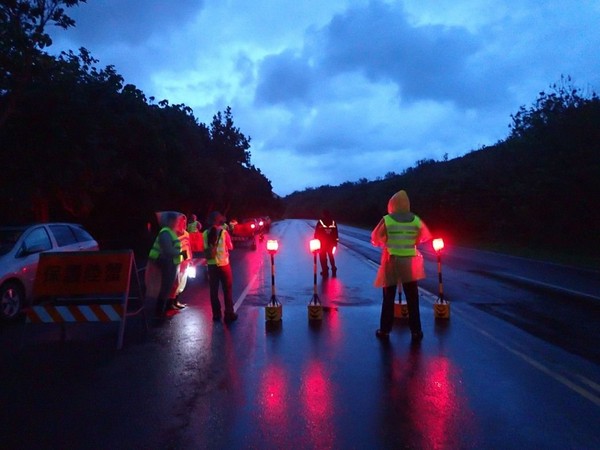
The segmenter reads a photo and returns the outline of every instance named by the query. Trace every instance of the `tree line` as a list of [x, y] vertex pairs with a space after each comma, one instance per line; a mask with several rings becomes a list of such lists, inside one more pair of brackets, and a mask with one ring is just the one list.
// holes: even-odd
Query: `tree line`
[[112, 65], [99, 69], [96, 59], [84, 48], [52, 56], [44, 50], [52, 43], [44, 28], [51, 23], [66, 29], [75, 25], [64, 9], [81, 3], [76, 0], [52, 0], [40, 1], [7, 0], [0, 5], [0, 120], [0, 166], [4, 170], [0, 182], [0, 223], [59, 220], [77, 221], [84, 224], [101, 240], [116, 245], [128, 242], [145, 230], [148, 222], [155, 223], [153, 211], [172, 210], [197, 213], [201, 221], [211, 209], [218, 209], [226, 215], [237, 216], [276, 214], [281, 210], [280, 200], [273, 194], [271, 183], [251, 162], [250, 139], [235, 126], [231, 107], [216, 113], [209, 125], [198, 122], [189, 106], [147, 98], [141, 90], [125, 81]]
[[531, 106], [523, 106], [511, 117], [510, 132], [507, 138], [493, 145], [476, 150], [456, 159], [438, 161], [423, 159], [401, 174], [387, 173], [384, 178], [373, 181], [346, 182], [338, 186], [323, 186], [293, 193], [285, 199], [287, 217], [317, 217], [323, 207], [329, 209], [338, 220], [372, 228], [386, 211], [388, 197], [400, 189], [407, 189], [413, 210], [422, 217], [435, 232], [458, 244], [483, 246], [488, 248], [561, 259], [600, 267], [598, 252], [600, 244], [600, 100], [595, 92], [586, 92], [574, 86], [570, 77], [562, 77], [559, 83], [551, 85], [548, 92], [542, 92]]

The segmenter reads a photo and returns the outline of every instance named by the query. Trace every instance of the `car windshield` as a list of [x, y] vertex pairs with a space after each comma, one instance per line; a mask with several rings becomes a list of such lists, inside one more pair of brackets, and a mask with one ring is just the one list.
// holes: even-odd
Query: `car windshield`
[[25, 229], [17, 228], [0, 228], [0, 255], [3, 255], [7, 253], [12, 249], [19, 238], [23, 233]]

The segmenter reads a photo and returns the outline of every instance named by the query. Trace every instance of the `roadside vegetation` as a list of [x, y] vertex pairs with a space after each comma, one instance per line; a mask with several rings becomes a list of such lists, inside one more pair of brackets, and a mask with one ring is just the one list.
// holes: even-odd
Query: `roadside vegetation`
[[287, 217], [317, 217], [321, 209], [328, 208], [337, 220], [372, 228], [386, 211], [387, 200], [396, 190], [405, 189], [409, 194], [413, 210], [421, 216], [437, 234], [456, 244], [600, 268], [600, 130], [600, 100], [596, 94], [574, 87], [569, 77], [563, 77], [559, 83], [550, 86], [549, 92], [542, 92], [530, 107], [523, 106], [513, 115], [508, 137], [494, 145], [475, 150], [461, 157], [449, 160], [422, 160], [400, 174], [390, 172], [381, 179], [370, 181], [347, 182], [337, 186], [323, 186], [294, 193], [285, 198]]
[[214, 207], [231, 216], [278, 214], [281, 209], [280, 201], [273, 193], [271, 183], [251, 161], [250, 139], [235, 126], [232, 111], [229, 107], [215, 114], [210, 124], [199, 123], [190, 107], [149, 98], [135, 86], [127, 83], [113, 66], [97, 67], [98, 61], [84, 48], [54, 56], [45, 51], [52, 44], [46, 27], [57, 26], [66, 29], [75, 25], [66, 10], [80, 2], [76, 0], [57, 0], [35, 1], [12, 0], [0, 3], [0, 132], [0, 193], [0, 223], [67, 220], [82, 223], [103, 243], [115, 246], [131, 243], [146, 231], [148, 222], [155, 224], [154, 211], [175, 209], [185, 213], [196, 213], [201, 220]]
[[422, 159], [401, 173], [390, 172], [381, 178], [306, 189], [280, 200], [273, 192], [271, 183], [251, 161], [250, 140], [235, 125], [231, 108], [215, 113], [211, 124], [200, 123], [188, 106], [148, 97], [137, 87], [126, 82], [113, 66], [97, 67], [98, 61], [84, 48], [54, 56], [45, 51], [52, 43], [46, 29], [49, 25], [67, 29], [76, 25], [66, 11], [85, 0], [8, 0], [0, 3], [0, 186], [0, 224], [58, 220], [81, 222], [98, 238], [102, 246], [130, 245], [147, 232], [147, 223], [154, 223], [154, 210], [174, 209], [202, 216], [215, 207], [228, 216], [281, 215], [285, 206], [287, 217], [315, 218], [327, 207], [338, 221], [372, 228], [386, 211], [387, 199], [400, 188], [408, 191], [414, 211], [424, 218], [433, 230], [452, 243], [600, 267], [600, 204], [600, 100], [596, 94], [575, 87], [568, 76], [539, 95], [531, 106], [522, 106], [512, 117], [507, 139], [452, 160]]

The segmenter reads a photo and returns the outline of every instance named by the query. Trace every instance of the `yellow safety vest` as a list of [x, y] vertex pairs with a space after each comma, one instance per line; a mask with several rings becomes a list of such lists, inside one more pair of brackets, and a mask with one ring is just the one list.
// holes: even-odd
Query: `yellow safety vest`
[[198, 232], [199, 230], [199, 222], [197, 221], [193, 221], [188, 224], [187, 231], [191, 233], [194, 232]]
[[[229, 264], [228, 250], [226, 249], [226, 245], [225, 243], [226, 239], [224, 235], [227, 231], [222, 229], [218, 229], [217, 243], [216, 252], [216, 258], [207, 258], [207, 264], [212, 265], [224, 266]], [[203, 231], [204, 246], [205, 250], [209, 248], [208, 239], [208, 234], [210, 229]]]
[[385, 215], [384, 218], [387, 234], [387, 239], [386, 246], [390, 254], [396, 256], [406, 257], [417, 256], [416, 243], [421, 226], [421, 222], [418, 216], [415, 215], [411, 222], [398, 222], [389, 215]]
[[161, 256], [161, 252], [159, 240], [159, 237], [162, 232], [167, 232], [171, 236], [173, 243], [174, 247], [178, 250], [178, 255], [173, 257], [173, 264], [177, 265], [181, 263], [182, 259], [181, 252], [181, 243], [177, 235], [172, 229], [168, 227], [162, 228], [157, 236], [149, 253], [149, 259], [156, 260]]

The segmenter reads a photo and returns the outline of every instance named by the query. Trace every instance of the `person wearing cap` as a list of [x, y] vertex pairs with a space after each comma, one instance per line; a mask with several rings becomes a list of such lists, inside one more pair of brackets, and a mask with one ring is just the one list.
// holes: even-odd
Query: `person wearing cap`
[[426, 225], [417, 215], [410, 211], [410, 202], [407, 194], [404, 190], [400, 190], [390, 198], [387, 208], [389, 213], [382, 218], [371, 234], [371, 241], [374, 246], [383, 247], [381, 262], [374, 285], [382, 288], [383, 296], [380, 320], [380, 327], [376, 332], [376, 336], [381, 339], [387, 339], [392, 328], [394, 317], [394, 301], [396, 294], [397, 286], [401, 285], [406, 298], [409, 314], [409, 325], [413, 341], [420, 341], [423, 337], [419, 308], [418, 280], [425, 278], [424, 264], [423, 257], [417, 249], [417, 245], [432, 239], [431, 233]]
[[324, 277], [328, 277], [328, 258], [331, 265], [332, 272], [332, 276], [336, 277], [337, 273], [337, 269], [334, 256], [334, 250], [338, 244], [339, 239], [338, 235], [338, 231], [336, 223], [332, 218], [329, 210], [324, 210], [321, 220], [320, 218], [315, 227], [314, 238], [319, 240], [321, 245], [319, 253], [321, 268], [321, 275]]
[[227, 322], [235, 321], [238, 317], [234, 310], [232, 295], [232, 272], [229, 259], [229, 251], [233, 249], [233, 244], [229, 233], [223, 226], [225, 222], [225, 217], [216, 210], [209, 215], [208, 222], [209, 228], [203, 232], [203, 239], [207, 262], [211, 306], [214, 321], [221, 321], [222, 315], [221, 304], [219, 298], [219, 287], [223, 289], [224, 319]]

